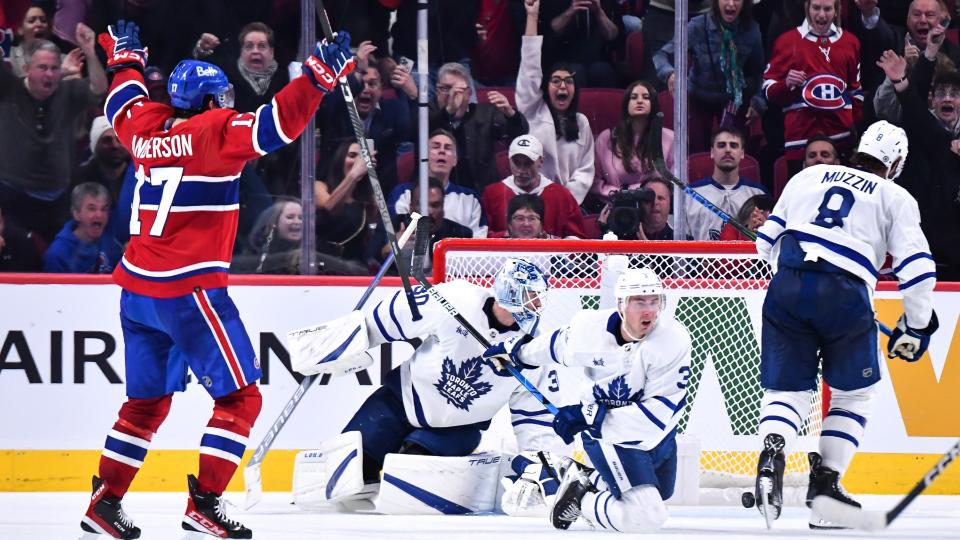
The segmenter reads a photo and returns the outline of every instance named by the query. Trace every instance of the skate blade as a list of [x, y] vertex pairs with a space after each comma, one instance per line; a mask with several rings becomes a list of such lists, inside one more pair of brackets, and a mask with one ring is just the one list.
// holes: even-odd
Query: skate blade
[[772, 479], [765, 477], [759, 479], [760, 491], [760, 508], [764, 518], [767, 530], [771, 530], [772, 528], [773, 519], [771, 515], [771, 506], [769, 502], [769, 494], [772, 493], [773, 487]]

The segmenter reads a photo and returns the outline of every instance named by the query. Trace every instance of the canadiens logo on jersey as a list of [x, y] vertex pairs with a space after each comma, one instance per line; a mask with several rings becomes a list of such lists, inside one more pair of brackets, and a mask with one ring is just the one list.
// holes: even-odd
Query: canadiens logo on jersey
[[468, 411], [470, 406], [476, 398], [488, 393], [492, 388], [491, 384], [480, 380], [484, 363], [480, 357], [476, 357], [461, 363], [458, 369], [448, 356], [443, 360], [441, 377], [434, 385], [447, 402], [457, 408]]
[[846, 93], [847, 85], [843, 79], [831, 74], [820, 74], [812, 77], [805, 82], [802, 92], [802, 99], [809, 106], [816, 109], [831, 110], [843, 108], [849, 104], [849, 98]]
[[643, 393], [642, 389], [632, 394], [630, 388], [625, 379], [625, 375], [620, 375], [609, 382], [607, 392], [598, 385], [594, 385], [593, 394], [595, 401], [611, 408], [623, 407], [637, 402], [642, 397]]

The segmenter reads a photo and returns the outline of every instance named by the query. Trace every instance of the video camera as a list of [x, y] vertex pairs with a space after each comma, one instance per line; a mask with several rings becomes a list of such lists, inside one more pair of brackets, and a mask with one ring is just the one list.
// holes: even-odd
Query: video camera
[[646, 215], [646, 209], [642, 203], [653, 203], [656, 197], [655, 191], [648, 188], [639, 188], [635, 189], [623, 189], [610, 192], [610, 198], [612, 206], [607, 223], [608, 229], [616, 234], [619, 239], [637, 239], [637, 230]]

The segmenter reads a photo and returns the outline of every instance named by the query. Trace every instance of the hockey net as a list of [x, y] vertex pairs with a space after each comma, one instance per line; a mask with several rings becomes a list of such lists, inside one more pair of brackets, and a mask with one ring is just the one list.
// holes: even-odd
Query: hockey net
[[[700, 445], [699, 486], [712, 500], [739, 501], [740, 490], [752, 490], [760, 441], [757, 428], [762, 392], [759, 381], [760, 347], [760, 309], [771, 274], [769, 265], [757, 257], [753, 244], [744, 242], [653, 242], [570, 240], [451, 239], [440, 242], [435, 249], [433, 265], [434, 283], [462, 278], [486, 286], [492, 286], [493, 276], [507, 257], [522, 256], [538, 264], [548, 275], [551, 286], [540, 328], [553, 329], [567, 322], [578, 310], [614, 307], [613, 283], [624, 267], [648, 267], [657, 272], [667, 289], [666, 313], [672, 314], [689, 330], [692, 341], [692, 367], [687, 404], [678, 432], [693, 437]], [[806, 451], [815, 450], [823, 416], [819, 391], [797, 442], [787, 460], [784, 486], [805, 487], [809, 470]]]

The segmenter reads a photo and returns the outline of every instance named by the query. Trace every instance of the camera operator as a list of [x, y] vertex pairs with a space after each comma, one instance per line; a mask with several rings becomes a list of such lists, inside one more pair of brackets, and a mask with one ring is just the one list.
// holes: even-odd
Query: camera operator
[[600, 213], [597, 224], [602, 233], [612, 232], [621, 240], [672, 240], [673, 231], [666, 222], [670, 207], [670, 190], [661, 179], [655, 177], [639, 188], [613, 191], [609, 192], [610, 202]]

